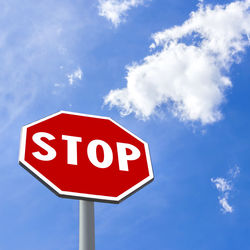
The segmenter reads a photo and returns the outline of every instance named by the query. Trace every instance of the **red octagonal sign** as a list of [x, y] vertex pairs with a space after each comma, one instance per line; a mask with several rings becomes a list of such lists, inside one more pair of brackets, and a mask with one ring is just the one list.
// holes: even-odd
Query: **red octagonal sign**
[[87, 199], [119, 203], [122, 200], [153, 180], [153, 174], [148, 146], [148, 144], [133, 134], [111, 119], [106, 117], [93, 116], [76, 113], [62, 111], [25, 126], [22, 129], [19, 163], [60, 197], [64, 197], [80, 199]]

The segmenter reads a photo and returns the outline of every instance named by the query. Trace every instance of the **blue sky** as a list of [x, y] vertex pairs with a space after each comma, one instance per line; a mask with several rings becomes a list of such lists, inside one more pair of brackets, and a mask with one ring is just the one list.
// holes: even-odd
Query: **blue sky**
[[249, 153], [250, 125], [249, 112], [250, 24], [250, 0], [240, 1], [126, 0], [78, 0], [74, 1], [64, 0], [22, 1], [11, 0], [0, 3], [0, 55], [1, 59], [0, 82], [0, 150], [2, 161], [0, 168], [0, 216], [1, 220], [0, 249], [49, 250], [69, 250], [78, 248], [78, 201], [59, 198], [18, 165], [19, 137], [22, 126], [60, 110], [65, 110], [110, 117], [149, 143], [155, 177], [155, 181], [118, 205], [96, 203], [96, 249], [139, 249], [186, 250], [249, 249], [250, 209], [249, 191], [250, 187]]

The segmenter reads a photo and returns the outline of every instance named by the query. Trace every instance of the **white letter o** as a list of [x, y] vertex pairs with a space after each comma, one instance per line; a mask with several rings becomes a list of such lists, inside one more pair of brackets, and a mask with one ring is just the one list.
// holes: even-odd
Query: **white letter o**
[[[91, 163], [95, 166], [99, 168], [107, 168], [112, 164], [113, 160], [113, 155], [112, 150], [109, 145], [105, 142], [101, 140], [94, 140], [89, 143], [87, 150], [88, 157]], [[97, 146], [101, 146], [103, 149], [104, 155], [104, 159], [101, 163], [97, 158]]]

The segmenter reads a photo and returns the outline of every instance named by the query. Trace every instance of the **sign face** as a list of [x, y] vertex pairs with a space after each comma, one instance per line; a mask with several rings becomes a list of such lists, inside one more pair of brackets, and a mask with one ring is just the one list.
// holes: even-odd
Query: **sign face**
[[61, 111], [43, 119], [27, 125], [22, 128], [19, 163], [23, 167], [59, 196], [68, 198], [85, 199], [118, 203], [154, 179], [149, 152], [148, 144], [133, 134], [111, 119], [106, 117], [93, 116], [69, 112]]

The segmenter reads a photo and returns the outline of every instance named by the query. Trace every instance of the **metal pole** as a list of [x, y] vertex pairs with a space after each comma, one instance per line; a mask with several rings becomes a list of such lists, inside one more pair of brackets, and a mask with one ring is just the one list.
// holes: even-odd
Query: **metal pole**
[[79, 250], [95, 250], [95, 230], [94, 211], [94, 202], [90, 201], [79, 200]]

